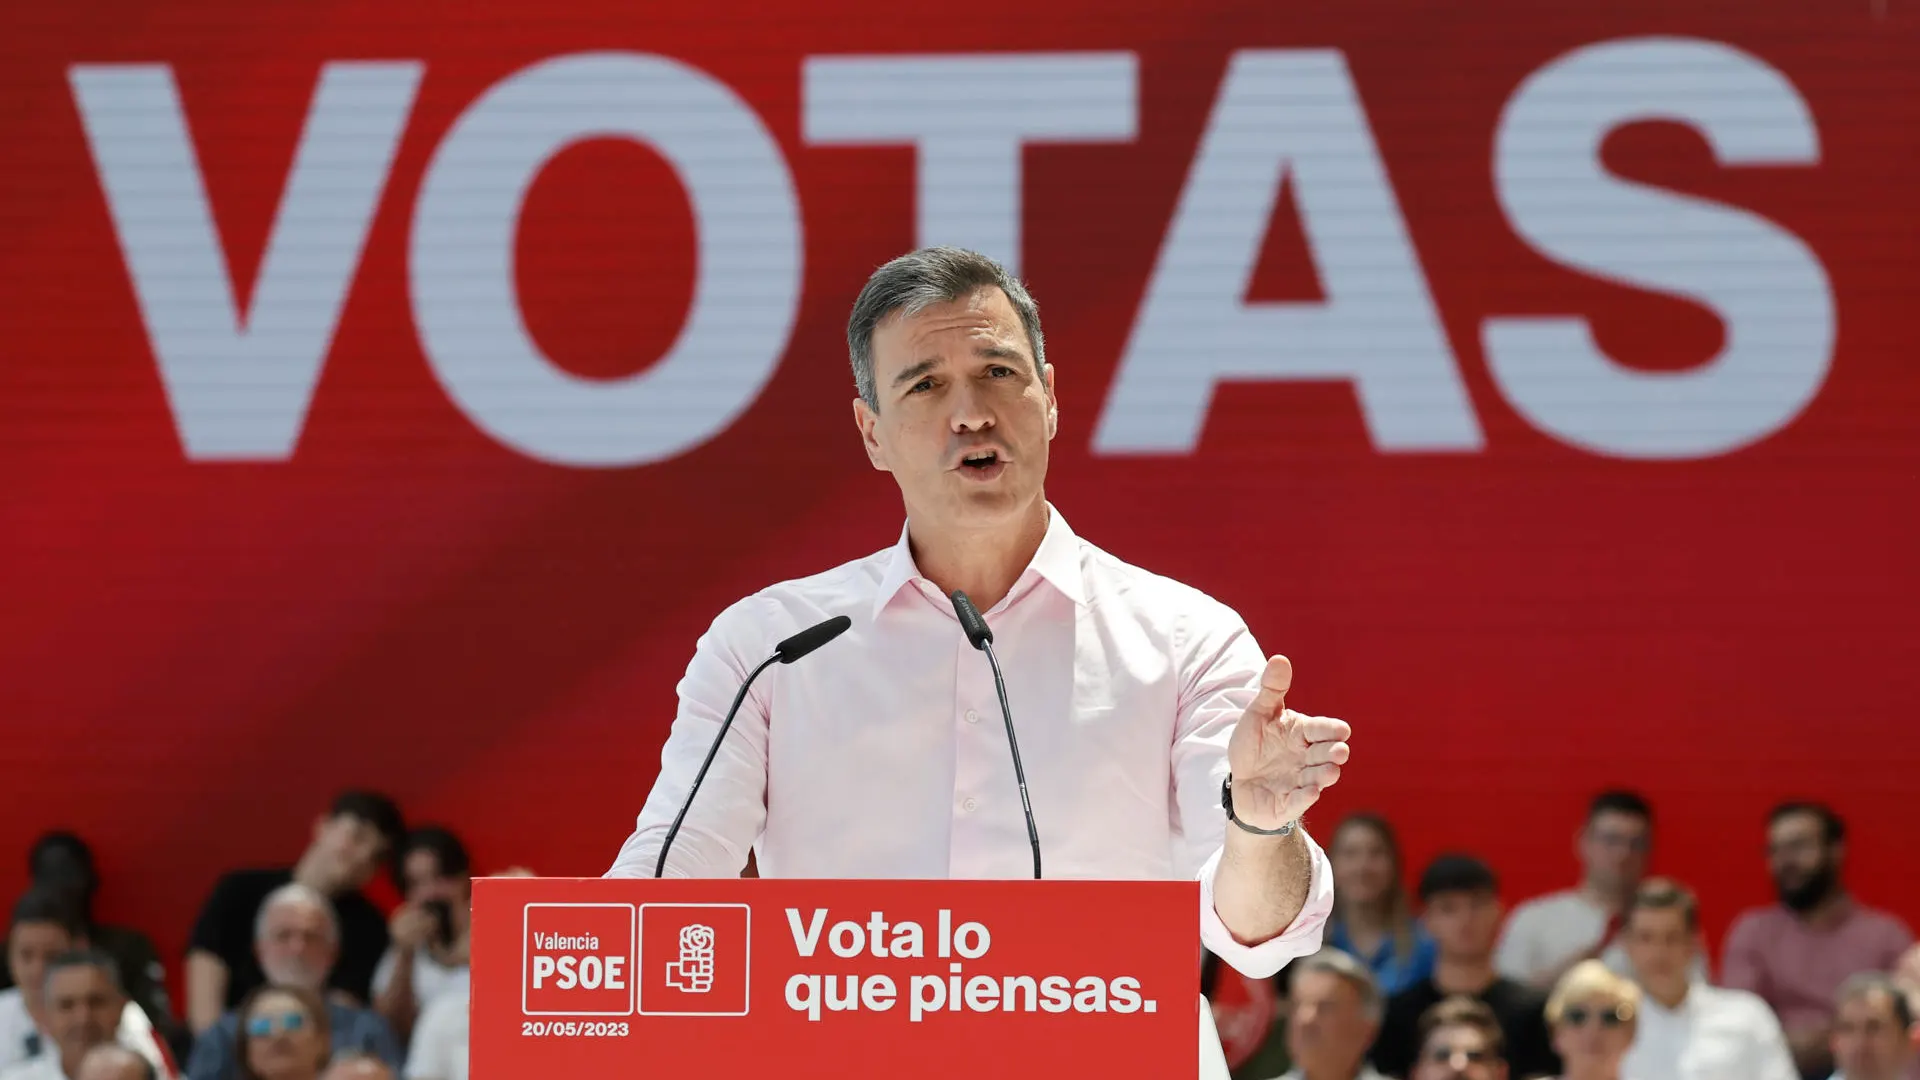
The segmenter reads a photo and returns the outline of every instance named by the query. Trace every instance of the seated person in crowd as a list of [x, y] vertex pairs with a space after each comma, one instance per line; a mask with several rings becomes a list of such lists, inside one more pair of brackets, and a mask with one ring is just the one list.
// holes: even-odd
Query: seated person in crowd
[[470, 1013], [470, 988], [464, 987], [438, 997], [424, 1008], [414, 1028], [403, 1074], [406, 1080], [468, 1080]]
[[127, 1003], [111, 958], [97, 952], [74, 951], [61, 954], [48, 962], [44, 978], [45, 1018], [49, 1039], [38, 1055], [0, 1072], [0, 1080], [76, 1080], [84, 1058], [96, 1047], [113, 1043]]
[[1504, 1037], [1497, 1018], [1488, 1006], [1472, 998], [1457, 996], [1444, 1000], [1425, 1012], [1420, 1019], [1421, 1040], [1419, 1057], [1408, 1080], [1507, 1080], [1508, 1070], [1504, 1048]]
[[465, 846], [448, 829], [424, 826], [410, 832], [401, 846], [397, 863], [406, 901], [392, 915], [389, 925], [392, 944], [373, 977], [374, 1005], [404, 1043], [421, 1009], [441, 995], [465, 986], [469, 976], [468, 960], [471, 899], [471, 862]]
[[1623, 1074], [1622, 1063], [1636, 1035], [1640, 996], [1638, 987], [1597, 959], [1578, 963], [1564, 975], [1547, 1001], [1546, 1015], [1555, 1048], [1564, 1062], [1563, 1080], [1637, 1080], [1630, 1074]]
[[1362, 813], [1348, 816], [1336, 827], [1328, 852], [1335, 884], [1334, 905], [1326, 930], [1326, 944], [1357, 957], [1371, 969], [1383, 995], [1390, 996], [1432, 975], [1435, 950], [1432, 940], [1414, 916], [1403, 882], [1403, 869], [1397, 839], [1390, 825], [1378, 815]]
[[1291, 983], [1291, 1006], [1288, 1024], [1288, 1040], [1293, 1066], [1280, 1080], [1384, 1080], [1366, 1062], [1367, 1049], [1379, 1030], [1383, 1001], [1369, 970], [1353, 957], [1337, 949], [1328, 948], [1288, 966], [1295, 968]]
[[[326, 897], [298, 882], [284, 885], [270, 895], [259, 911], [255, 936], [256, 960], [269, 986], [298, 998], [301, 993], [324, 994], [339, 951], [341, 928]], [[371, 1054], [397, 1066], [401, 1059], [398, 1045], [388, 1025], [375, 1011], [327, 999], [320, 1017], [330, 1035], [330, 1052]], [[240, 1080], [239, 1064], [245, 1060], [241, 1043], [243, 1015], [238, 1010], [226, 1014], [196, 1040], [187, 1068], [188, 1080]]]
[[1697, 904], [1691, 893], [1671, 880], [1655, 878], [1641, 884], [1627, 912], [1626, 947], [1642, 993], [1636, 1035], [1624, 1063], [1624, 1072], [1635, 1080], [1796, 1080], [1798, 1075], [1780, 1023], [1766, 1004], [1750, 991], [1716, 987], [1694, 980], [1689, 972], [1700, 947]]
[[1451, 995], [1464, 995], [1488, 1005], [1501, 1023], [1511, 1074], [1521, 1079], [1557, 1074], [1560, 1064], [1550, 1045], [1544, 1018], [1545, 997], [1540, 991], [1498, 974], [1493, 965], [1493, 949], [1501, 914], [1497, 877], [1485, 863], [1468, 855], [1450, 854], [1435, 858], [1418, 883], [1424, 921], [1438, 948], [1434, 975], [1391, 998], [1371, 1060], [1380, 1071], [1397, 1077], [1409, 1076], [1420, 1046], [1419, 1020], [1426, 1011]]
[[82, 1060], [72, 1080], [160, 1080], [152, 1064], [136, 1053], [116, 1043], [109, 1043], [93, 1047]]
[[[150, 938], [136, 929], [98, 923], [94, 917], [94, 900], [100, 884], [92, 851], [82, 838], [68, 832], [50, 832], [37, 839], [28, 852], [28, 870], [31, 887], [59, 894], [70, 901], [79, 919], [79, 937], [88, 947], [112, 957], [129, 997], [158, 1029], [163, 1031], [178, 1052], [185, 1045], [184, 1030], [173, 1021], [173, 1006], [167, 991], [165, 968]], [[0, 972], [0, 990], [15, 986], [11, 966]]]
[[1912, 995], [1892, 978], [1879, 972], [1863, 972], [1844, 981], [1837, 995], [1832, 1047], [1837, 1069], [1832, 1080], [1908, 1080], [1913, 1076], [1920, 1049], [1920, 1027], [1914, 1011]]
[[262, 985], [250, 993], [235, 1012], [236, 1023], [233, 1047], [236, 1080], [319, 1080], [337, 1045], [337, 1033], [330, 1028], [330, 1006], [322, 1000], [318, 991], [307, 987]]
[[186, 971], [187, 1022], [197, 1036], [265, 980], [254, 957], [253, 940], [256, 917], [264, 898], [289, 882], [297, 882], [332, 900], [341, 928], [339, 961], [334, 972], [332, 986], [362, 1003], [371, 1002], [373, 973], [388, 944], [387, 919], [358, 890], [371, 880], [400, 839], [403, 829], [400, 813], [390, 799], [374, 793], [348, 792], [337, 797], [329, 812], [314, 822], [311, 842], [292, 868], [238, 871], [223, 876], [204, 905], [190, 935]]
[[1830, 809], [1818, 804], [1788, 803], [1775, 808], [1769, 816], [1767, 843], [1769, 867], [1780, 903], [1740, 914], [1730, 929], [1724, 946], [1723, 985], [1756, 993], [1770, 1005], [1784, 1026], [1801, 1077], [1823, 1080], [1832, 1072], [1831, 1041], [1835, 994], [1849, 976], [1862, 971], [1890, 971], [1915, 939], [1905, 924], [1893, 916], [1855, 903], [1842, 883], [1846, 831], [1844, 822]]
[[[1571, 966], [1586, 959], [1600, 958], [1618, 973], [1632, 976], [1619, 936], [1627, 903], [1645, 874], [1652, 842], [1652, 811], [1644, 798], [1630, 791], [1610, 791], [1599, 794], [1590, 802], [1585, 823], [1576, 835], [1575, 850], [1582, 866], [1582, 879], [1576, 887], [1526, 901], [1514, 909], [1502, 933], [1495, 955], [1495, 967], [1502, 975], [1547, 992]], [[1696, 961], [1695, 978], [1707, 979], [1707, 963], [1703, 953]]]
[[[69, 894], [37, 887], [24, 894], [14, 907], [7, 940], [8, 963], [20, 984], [0, 993], [0, 1070], [37, 1057], [51, 1044], [49, 1021], [50, 1007], [45, 995], [48, 966], [58, 957], [89, 948], [78, 912]], [[161, 1038], [140, 1006], [129, 1001], [124, 1005], [114, 1036], [163, 1073], [169, 1059], [162, 1049]]]

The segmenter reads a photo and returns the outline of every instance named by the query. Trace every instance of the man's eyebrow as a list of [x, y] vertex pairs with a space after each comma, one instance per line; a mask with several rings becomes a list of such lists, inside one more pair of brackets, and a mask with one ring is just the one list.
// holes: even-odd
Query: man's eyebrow
[[1010, 346], [994, 344], [983, 344], [975, 347], [975, 355], [982, 357], [1018, 361], [1025, 363], [1031, 366], [1031, 362], [1027, 355], [1019, 350]]
[[903, 370], [892, 381], [892, 385], [897, 386], [917, 380], [936, 368], [941, 362], [936, 359], [926, 359]]

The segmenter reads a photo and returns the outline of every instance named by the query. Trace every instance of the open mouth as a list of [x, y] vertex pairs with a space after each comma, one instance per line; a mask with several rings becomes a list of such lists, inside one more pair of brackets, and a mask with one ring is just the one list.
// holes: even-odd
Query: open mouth
[[986, 448], [967, 453], [962, 459], [956, 471], [968, 479], [986, 481], [998, 476], [1004, 471], [1007, 465], [1007, 459], [1001, 457], [997, 450]]

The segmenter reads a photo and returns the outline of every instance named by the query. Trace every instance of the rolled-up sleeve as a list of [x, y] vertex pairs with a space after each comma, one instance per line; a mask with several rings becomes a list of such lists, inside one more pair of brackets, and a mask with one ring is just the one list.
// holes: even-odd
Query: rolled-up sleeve
[[1196, 604], [1181, 616], [1172, 643], [1182, 682], [1173, 759], [1174, 853], [1177, 871], [1200, 881], [1201, 939], [1205, 947], [1238, 972], [1257, 979], [1272, 976], [1291, 961], [1319, 950], [1333, 902], [1332, 870], [1323, 849], [1303, 833], [1310, 854], [1310, 880], [1304, 905], [1292, 923], [1278, 936], [1253, 945], [1239, 943], [1228, 931], [1215, 908], [1213, 886], [1224, 848], [1226, 817], [1220, 802], [1220, 789], [1229, 772], [1226, 749], [1236, 722], [1256, 695], [1266, 658], [1239, 615], [1211, 600]]
[[[661, 770], [626, 841], [605, 877], [652, 877], [660, 848], [745, 677], [772, 651], [773, 603], [757, 594], [736, 602], [720, 614], [699, 640], [686, 672], [677, 687], [679, 708], [662, 752]], [[764, 675], [747, 694], [675, 839], [664, 873], [668, 877], [727, 877], [740, 875], [765, 825], [769, 711], [768, 682]]]

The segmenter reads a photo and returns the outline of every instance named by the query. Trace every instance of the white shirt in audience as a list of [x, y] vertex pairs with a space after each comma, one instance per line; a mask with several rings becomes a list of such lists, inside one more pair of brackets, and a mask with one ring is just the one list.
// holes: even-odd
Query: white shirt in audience
[[[1500, 975], [1525, 983], [1531, 983], [1598, 943], [1608, 927], [1608, 912], [1578, 890], [1566, 890], [1528, 900], [1515, 908], [1502, 931], [1493, 962]], [[1630, 978], [1634, 975], [1618, 936], [1599, 957], [1617, 974]], [[1696, 982], [1709, 982], [1710, 974], [1703, 954], [1697, 952], [1691, 973]]]
[[[412, 967], [412, 987], [416, 1007], [422, 1011], [441, 995], [457, 989], [464, 993], [469, 983], [470, 969], [467, 964], [451, 967], [440, 964], [424, 949], [416, 952]], [[376, 996], [385, 992], [391, 981], [396, 963], [393, 950], [389, 949], [377, 966], [372, 983], [372, 991]]]
[[0, 1071], [0, 1080], [69, 1080], [62, 1067], [57, 1049], [49, 1048], [39, 1055], [24, 1062], [17, 1063]]
[[464, 987], [455, 992], [443, 993], [424, 1009], [414, 1027], [404, 1072], [405, 1080], [467, 1080], [469, 1059], [470, 991]]
[[1668, 1009], [1649, 996], [1642, 996], [1635, 1040], [1623, 1062], [1621, 1073], [1639, 1080], [1799, 1080], [1783, 1029], [1771, 1009], [1756, 994], [1695, 983], [1677, 1008]]

